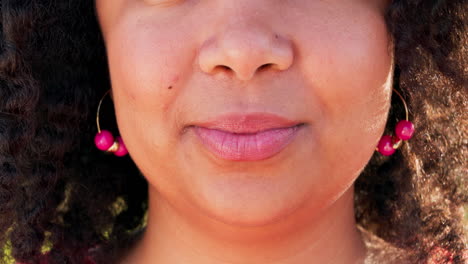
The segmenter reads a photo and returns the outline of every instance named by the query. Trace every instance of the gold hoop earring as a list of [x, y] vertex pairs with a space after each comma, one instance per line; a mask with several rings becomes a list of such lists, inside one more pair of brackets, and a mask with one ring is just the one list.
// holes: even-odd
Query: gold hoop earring
[[105, 97], [111, 92], [110, 88], [102, 97], [99, 102], [97, 110], [96, 120], [98, 133], [96, 135], [94, 139], [95, 144], [98, 149], [107, 152], [114, 153], [114, 155], [121, 157], [127, 155], [128, 153], [127, 149], [124, 143], [122, 138], [120, 136], [114, 137], [110, 131], [106, 130], [101, 130], [99, 122], [99, 118], [100, 108], [103, 101]]
[[408, 109], [405, 101], [399, 92], [392, 88], [392, 89], [399, 97], [402, 101], [404, 105], [406, 116], [405, 120], [402, 120], [398, 122], [395, 128], [395, 136], [384, 135], [380, 140], [375, 150], [383, 155], [388, 156], [393, 154], [397, 148], [401, 146], [403, 140], [409, 140], [413, 135], [415, 130], [413, 123], [408, 120]]

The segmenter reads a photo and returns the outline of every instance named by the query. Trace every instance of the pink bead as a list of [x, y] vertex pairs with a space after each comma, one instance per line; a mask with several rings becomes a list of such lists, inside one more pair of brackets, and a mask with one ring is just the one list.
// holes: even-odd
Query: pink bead
[[95, 144], [97, 148], [101, 150], [106, 151], [113, 145], [114, 141], [113, 135], [108, 131], [106, 130], [101, 130], [101, 132], [96, 134], [95, 139]]
[[399, 121], [395, 128], [395, 132], [397, 136], [398, 137], [403, 140], [407, 140], [411, 138], [414, 132], [414, 126], [410, 121], [402, 120], [400, 121]]
[[393, 147], [393, 141], [391, 136], [385, 135], [380, 139], [380, 140], [377, 146], [378, 151], [383, 155], [387, 156], [392, 155], [395, 151], [395, 149]]
[[114, 153], [114, 155], [121, 157], [126, 155], [128, 152], [122, 138], [119, 136], [117, 136], [116, 139], [119, 145], [118, 149]]

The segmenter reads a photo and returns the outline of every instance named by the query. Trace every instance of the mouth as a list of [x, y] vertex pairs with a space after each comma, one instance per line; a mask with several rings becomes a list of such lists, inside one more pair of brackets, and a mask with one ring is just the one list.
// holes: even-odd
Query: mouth
[[241, 115], [237, 114], [225, 115], [210, 121], [195, 124], [190, 126], [195, 132], [199, 140], [205, 148], [220, 159], [235, 161], [251, 161], [267, 159], [281, 152], [286, 146], [290, 144], [298, 133], [305, 125], [305, 123], [294, 121], [275, 115], [264, 113], [259, 114]]

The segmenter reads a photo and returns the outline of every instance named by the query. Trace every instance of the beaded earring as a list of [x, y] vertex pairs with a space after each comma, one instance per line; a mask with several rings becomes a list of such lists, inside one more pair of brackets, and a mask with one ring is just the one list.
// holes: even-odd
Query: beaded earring
[[94, 140], [96, 147], [100, 150], [108, 152], [120, 157], [125, 156], [128, 152], [124, 143], [121, 137], [117, 136], [114, 141], [112, 133], [107, 130], [101, 130], [99, 122], [99, 115], [100, 109], [102, 102], [105, 97], [111, 90], [108, 90], [103, 96], [100, 101], [97, 109], [97, 113], [96, 120], [98, 132], [95, 137]]
[[393, 90], [400, 98], [403, 102], [406, 114], [406, 119], [398, 122], [395, 128], [395, 136], [391, 136], [385, 135], [381, 138], [375, 150], [383, 155], [388, 156], [393, 154], [397, 148], [401, 146], [403, 140], [409, 140], [412, 136], [414, 132], [414, 125], [408, 119], [408, 109], [405, 101], [399, 92], [394, 89]]

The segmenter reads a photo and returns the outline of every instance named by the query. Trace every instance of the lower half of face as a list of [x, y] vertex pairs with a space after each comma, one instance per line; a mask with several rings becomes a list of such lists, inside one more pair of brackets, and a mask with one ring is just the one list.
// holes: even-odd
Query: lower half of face
[[[284, 217], [306, 203], [317, 212], [327, 207], [348, 189], [369, 160], [385, 127], [391, 89], [392, 57], [390, 44], [383, 18], [383, 1], [313, 1], [305, 0], [285, 1], [257, 0], [215, 1], [97, 0], [97, 10], [107, 49], [114, 101], [119, 129], [131, 156], [154, 189], [182, 212], [190, 207], [222, 221], [242, 225], [259, 225]], [[274, 133], [261, 132], [240, 135], [228, 130], [242, 125], [231, 124], [230, 128], [216, 132], [207, 129], [206, 122], [219, 118], [226, 124], [225, 115], [245, 116], [253, 113], [268, 113], [283, 117], [301, 125], [293, 130], [281, 129]]]

